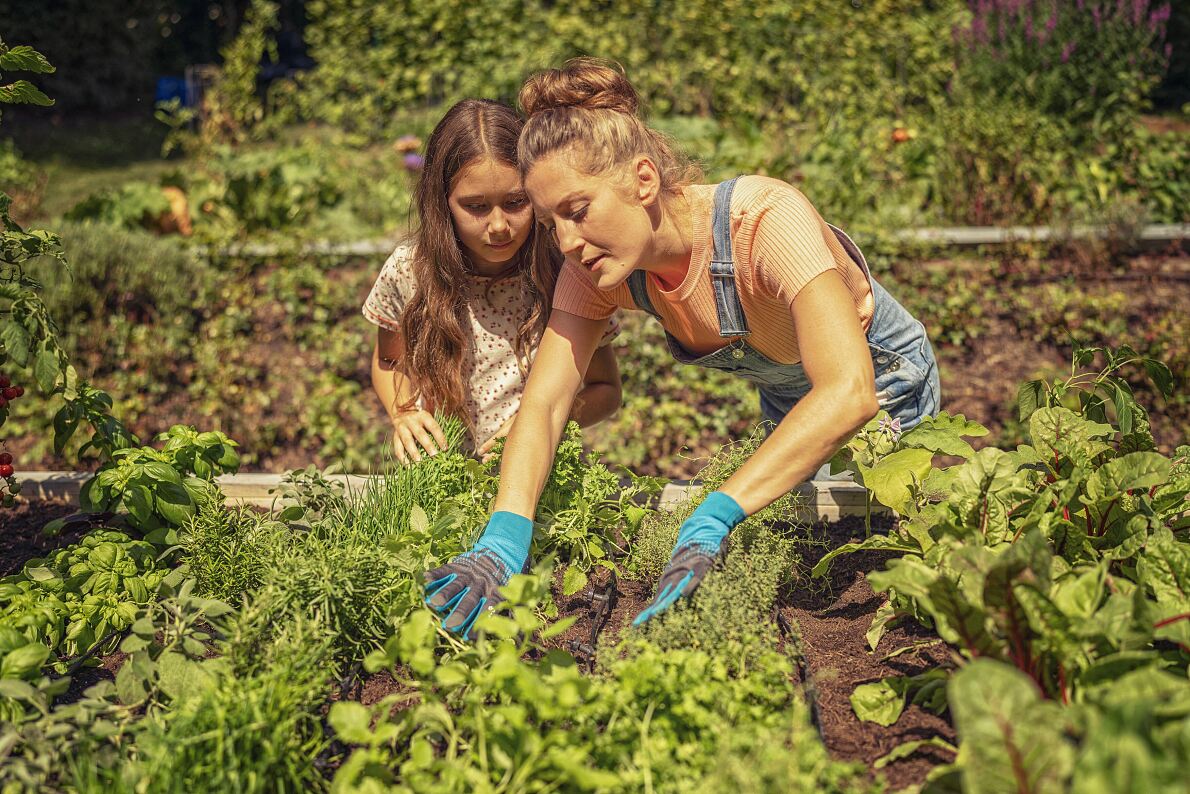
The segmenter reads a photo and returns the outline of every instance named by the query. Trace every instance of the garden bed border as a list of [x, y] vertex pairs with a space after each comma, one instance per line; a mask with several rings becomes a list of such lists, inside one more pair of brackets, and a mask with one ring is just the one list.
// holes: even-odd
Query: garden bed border
[[[847, 516], [863, 516], [866, 511], [866, 488], [847, 480], [815, 480], [801, 484], [794, 490], [805, 498], [801, 519], [808, 521], [835, 521]], [[60, 499], [77, 506], [81, 487], [92, 475], [86, 472], [52, 471], [21, 472], [22, 496], [28, 499]], [[275, 498], [269, 491], [280, 489], [283, 474], [265, 472], [222, 475], [216, 480], [230, 503], [266, 507], [273, 505]], [[661, 494], [659, 504], [662, 509], [672, 509], [683, 501], [697, 486], [684, 481], [674, 481], [667, 485]], [[327, 477], [345, 484], [349, 491], [360, 491], [371, 475], [352, 475], [334, 474]], [[883, 512], [881, 505], [873, 504], [873, 512]]]

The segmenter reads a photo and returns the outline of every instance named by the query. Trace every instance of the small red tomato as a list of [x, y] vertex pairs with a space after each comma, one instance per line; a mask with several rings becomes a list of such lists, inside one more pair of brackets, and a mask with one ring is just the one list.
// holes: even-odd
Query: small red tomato
[[4, 452], [0, 454], [0, 465], [9, 465], [13, 463], [13, 457], [10, 453]]
[[0, 466], [0, 478], [7, 478], [13, 476], [14, 472], [14, 468], [12, 465], [4, 464]]
[[0, 374], [0, 388], [6, 388], [10, 386], [11, 382], [8, 376]]
[[17, 387], [9, 387], [1, 389], [0, 393], [5, 399], [10, 401], [20, 396], [17, 390]]
[[910, 139], [910, 135], [907, 129], [898, 127], [893, 130], [892, 135], [892, 139], [894, 143], [902, 143], [906, 142]]
[[3, 409], [7, 407], [8, 401], [0, 393], [0, 409]]
[[22, 397], [25, 392], [24, 388], [20, 385], [12, 387], [15, 391], [17, 397]]

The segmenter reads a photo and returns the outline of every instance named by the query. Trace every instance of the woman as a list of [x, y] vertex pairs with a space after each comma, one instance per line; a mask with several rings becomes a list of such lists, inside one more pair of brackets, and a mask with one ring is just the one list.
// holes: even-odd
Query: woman
[[619, 307], [648, 311], [663, 323], [672, 353], [679, 362], [729, 371], [759, 385], [763, 414], [777, 425], [756, 453], [684, 522], [653, 603], [635, 619], [638, 625], [693, 591], [721, 553], [723, 541], [734, 526], [805, 480], [882, 407], [908, 428], [938, 410], [938, 371], [924, 328], [873, 280], [857, 247], [841, 232], [825, 223], [801, 193], [781, 181], [750, 175], [715, 185], [691, 185], [696, 175], [659, 135], [637, 119], [637, 93], [620, 71], [593, 59], [578, 59], [528, 79], [519, 97], [528, 119], [520, 140], [519, 164], [538, 221], [550, 231], [566, 259], [554, 293], [554, 307], [506, 446], [496, 510], [473, 550], [427, 575], [428, 604], [442, 614], [447, 628], [465, 633], [483, 608], [499, 599], [497, 588], [525, 565], [532, 533], [531, 521], [569, 410], [608, 317]]

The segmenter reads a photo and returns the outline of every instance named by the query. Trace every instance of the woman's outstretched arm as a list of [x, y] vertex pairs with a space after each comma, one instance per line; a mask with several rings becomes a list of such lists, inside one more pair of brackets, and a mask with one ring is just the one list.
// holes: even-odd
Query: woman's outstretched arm
[[499, 490], [494, 510], [514, 513], [531, 519], [551, 469], [555, 453], [597, 346], [607, 326], [607, 320], [591, 320], [556, 309], [552, 314], [534, 360], [517, 415], [505, 446], [501, 465]]
[[766, 506], [809, 477], [879, 411], [869, 347], [848, 288], [836, 272], [829, 271], [814, 278], [793, 299], [793, 317], [803, 366], [813, 388], [797, 403], [755, 453], [721, 488], [749, 515]]

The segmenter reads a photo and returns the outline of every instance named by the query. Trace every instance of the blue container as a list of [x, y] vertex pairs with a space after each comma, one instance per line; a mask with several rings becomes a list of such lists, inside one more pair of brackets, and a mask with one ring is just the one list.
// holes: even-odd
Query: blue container
[[180, 100], [181, 104], [186, 107], [192, 106], [193, 102], [184, 77], [178, 76], [163, 76], [157, 78], [155, 96], [155, 103], [165, 102], [175, 98]]

